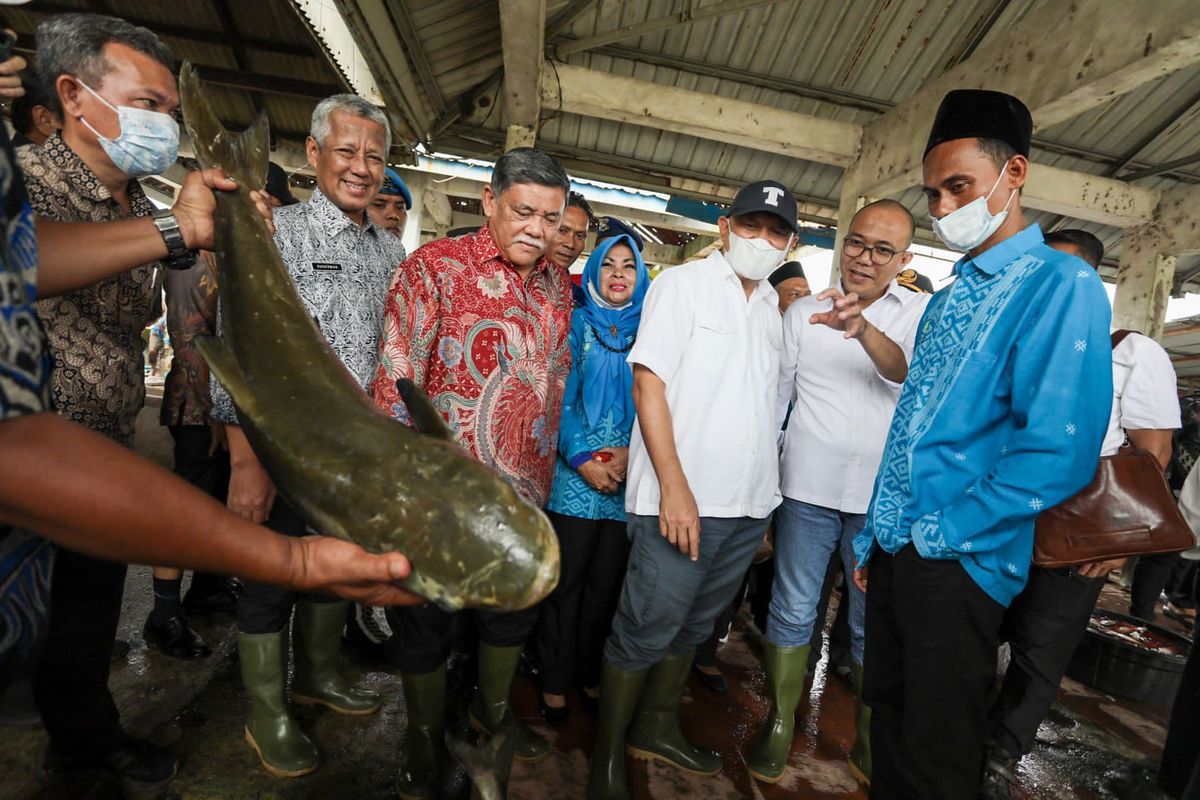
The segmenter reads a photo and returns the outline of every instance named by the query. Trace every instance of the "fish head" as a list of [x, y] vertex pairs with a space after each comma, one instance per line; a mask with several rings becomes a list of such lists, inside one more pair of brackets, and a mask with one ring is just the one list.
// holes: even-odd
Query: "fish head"
[[[561, 558], [557, 537], [545, 513], [525, 499], [493, 469], [469, 456], [456, 445], [422, 436], [424, 446], [417, 458], [438, 462], [427, 472], [419, 466], [414, 471], [427, 474], [429, 490], [414, 503], [402, 479], [396, 480], [396, 506], [407, 512], [391, 519], [399, 525], [385, 539], [408, 556], [413, 570], [405, 586], [448, 610], [483, 608], [499, 611], [516, 611], [536, 605], [557, 586]], [[424, 536], [412, 537], [413, 529], [424, 530]]]

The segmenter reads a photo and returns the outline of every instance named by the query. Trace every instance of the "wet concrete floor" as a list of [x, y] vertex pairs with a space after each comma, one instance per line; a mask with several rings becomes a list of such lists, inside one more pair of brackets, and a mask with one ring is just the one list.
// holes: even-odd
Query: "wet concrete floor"
[[[172, 800], [220, 798], [395, 798], [394, 780], [406, 714], [397, 671], [346, 654], [345, 670], [384, 694], [381, 713], [364, 719], [302, 708], [297, 717], [324, 752], [324, 764], [314, 775], [290, 780], [274, 778], [263, 770], [241, 734], [246, 696], [241, 686], [231, 621], [201, 622], [196, 626], [214, 648], [214, 656], [199, 662], [175, 662], [145, 648], [140, 633], [151, 598], [148, 568], [132, 568], [127, 586], [119, 636], [133, 645], [126, 661], [113, 667], [111, 684], [127, 730], [166, 745], [185, 759], [179, 775], [161, 796]], [[718, 654], [719, 665], [731, 684], [728, 692], [717, 696], [692, 680], [681, 713], [684, 730], [696, 741], [724, 753], [723, 773], [711, 778], [687, 777], [657, 763], [630, 762], [631, 787], [637, 800], [675, 798], [846, 799], [867, 797], [844, 765], [851, 740], [854, 698], [850, 688], [819, 665], [811, 691], [801, 705], [789, 768], [778, 785], [766, 786], [750, 779], [741, 756], [768, 708], [757, 634], [744, 616]], [[1017, 800], [1118, 798], [1122, 800], [1162, 800], [1153, 782], [1169, 709], [1114, 699], [1067, 678], [1060, 691], [1059, 702], [1039, 732], [1036, 751], [1020, 763]], [[595, 718], [573, 697], [571, 721], [561, 730], [545, 725], [537, 711], [536, 689], [531, 681], [518, 677], [511, 697], [515, 712], [553, 742], [552, 755], [537, 764], [514, 764], [508, 796], [514, 800], [582, 799]], [[108, 798], [121, 796], [119, 788], [102, 782], [65, 786], [43, 783], [37, 775], [46, 736], [40, 728], [0, 728], [0, 798]], [[149, 420], [140, 437], [139, 448], [169, 459], [169, 441]], [[1111, 584], [1102, 602], [1118, 610], [1129, 601]]]

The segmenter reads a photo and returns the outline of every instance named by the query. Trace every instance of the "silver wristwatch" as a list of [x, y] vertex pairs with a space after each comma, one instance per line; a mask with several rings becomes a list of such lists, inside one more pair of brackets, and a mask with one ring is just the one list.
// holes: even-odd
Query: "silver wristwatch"
[[169, 269], [187, 269], [195, 263], [196, 252], [187, 248], [177, 219], [169, 209], [157, 209], [152, 214], [152, 218], [167, 247], [167, 256], [165, 262]]

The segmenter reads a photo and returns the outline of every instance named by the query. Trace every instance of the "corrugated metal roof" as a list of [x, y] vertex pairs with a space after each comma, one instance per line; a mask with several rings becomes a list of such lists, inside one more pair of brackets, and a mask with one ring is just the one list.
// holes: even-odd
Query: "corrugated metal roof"
[[[684, 23], [565, 57], [566, 63], [841, 121], [866, 124], [1051, 0], [784, 0], [744, 10]], [[563, 157], [580, 174], [650, 189], [704, 197], [727, 197], [744, 182], [770, 177], [783, 181], [807, 201], [805, 212], [815, 217], [831, 217], [841, 190], [841, 168], [665, 131], [569, 114], [546, 107], [538, 144]], [[178, 57], [213, 67], [311, 87], [345, 84], [290, 0], [104, 0], [110, 12], [146, 24], [164, 37]], [[1038, 133], [1034, 162], [1100, 175], [1121, 175], [1200, 152], [1200, 69], [1200, 64], [1154, 81], [1089, 112]], [[392, 16], [412, 23], [407, 37], [420, 48], [408, 53], [410, 62], [425, 64], [433, 78], [434, 99], [421, 87], [422, 101], [450, 108], [502, 68], [499, 4], [490, 0], [391, 0]], [[302, 137], [317, 97], [214, 86], [212, 92], [219, 112], [234, 125], [248, 125], [260, 103], [278, 135]], [[593, 0], [548, 46], [680, 13], [682, 0]], [[494, 155], [503, 148], [502, 112], [493, 99], [434, 139], [437, 150], [468, 155]], [[5, 9], [4, 18], [24, 35], [48, 12], [95, 9], [94, 0], [39, 1], [31, 7]], [[1119, 257], [1121, 230], [1032, 212], [1030, 216], [1045, 225], [1078, 225], [1101, 236], [1113, 260]], [[1200, 180], [1199, 162], [1172, 173], [1140, 179], [1139, 185], [1164, 189]], [[902, 198], [923, 222], [928, 220], [920, 193], [908, 192]], [[240, 66], [233, 36], [222, 22], [222, 8], [227, 9], [234, 32], [244, 40]], [[579, 5], [573, 0], [549, 0], [547, 18]], [[1180, 272], [1194, 270], [1200, 257], [1180, 258]], [[692, 10], [722, 5], [714, 0], [697, 0]]]
[[[250, 3], [227, 0], [107, 0], [101, 4], [107, 12], [145, 26], [159, 34], [177, 59], [226, 71], [220, 83], [209, 82], [208, 87], [217, 112], [232, 127], [250, 125], [257, 113], [256, 101], [267, 112], [274, 136], [292, 140], [305, 136], [312, 111], [323, 90], [344, 91], [345, 82], [289, 0], [256, 0]], [[85, 0], [60, 0], [4, 9], [3, 19], [19, 33], [18, 47], [33, 47], [35, 26], [50, 15], [69, 11], [94, 12], [99, 4]], [[261, 92], [235, 87], [236, 83], [261, 86]], [[223, 23], [223, 9], [228, 11], [229, 27]]]
[[[1005, 31], [1048, 0], [845, 0], [836, 3], [791, 0], [695, 21], [565, 57], [569, 64], [842, 121], [865, 124]], [[769, 177], [779, 179], [831, 214], [840, 193], [842, 169], [665, 131], [562, 113], [546, 107], [538, 144], [600, 172], [608, 165], [614, 181], [644, 176], [645, 184], [692, 194], [724, 193], [745, 182]], [[1166, 76], [1062, 124], [1038, 132], [1033, 161], [1098, 175], [1111, 175], [1124, 161], [1134, 161], [1117, 175], [1200, 152], [1200, 70], [1198, 66]], [[499, 27], [495, 4], [410, 0], [422, 37], [437, 46], [428, 53], [448, 103], [492, 72], [500, 58]], [[596, 0], [550, 45], [680, 13], [678, 0]], [[439, 149], [453, 151], [456, 145], [499, 153], [503, 120], [492, 104], [447, 131], [447, 143], [435, 142]], [[1113, 260], [1119, 257], [1121, 230], [1030, 213], [1040, 223], [1083, 227], [1101, 236]], [[1160, 188], [1182, 185], [1179, 175], [1143, 178], [1138, 185]], [[923, 221], [929, 219], [919, 192], [908, 192], [903, 199]], [[697, 74], [697, 65], [728, 68], [739, 80]], [[461, 66], [454, 58], [456, 46], [472, 47], [475, 68]], [[1184, 183], [1200, 179], [1200, 164], [1182, 168]], [[789, 81], [794, 92], [764, 86]], [[1179, 260], [1181, 271], [1200, 262], [1192, 258]], [[548, 19], [568, 3], [551, 2]]]

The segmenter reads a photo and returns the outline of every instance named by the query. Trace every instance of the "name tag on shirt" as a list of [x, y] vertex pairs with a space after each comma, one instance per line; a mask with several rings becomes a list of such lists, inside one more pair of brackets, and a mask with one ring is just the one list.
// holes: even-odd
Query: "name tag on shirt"
[[319, 271], [342, 271], [343, 267], [340, 263], [326, 262], [312, 262], [313, 269]]

